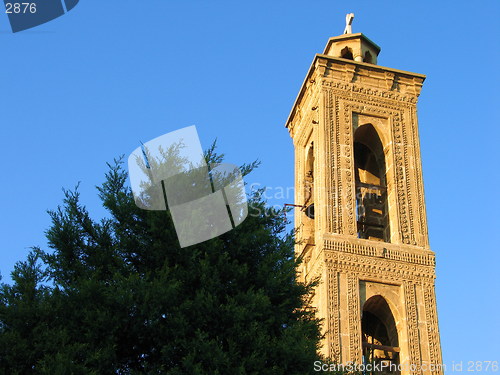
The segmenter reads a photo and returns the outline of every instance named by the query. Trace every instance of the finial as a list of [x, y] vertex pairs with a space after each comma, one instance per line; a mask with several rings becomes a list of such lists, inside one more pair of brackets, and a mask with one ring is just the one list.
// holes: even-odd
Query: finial
[[350, 13], [346, 15], [346, 26], [344, 30], [344, 34], [352, 34], [352, 25], [351, 27], [354, 17], [354, 13]]

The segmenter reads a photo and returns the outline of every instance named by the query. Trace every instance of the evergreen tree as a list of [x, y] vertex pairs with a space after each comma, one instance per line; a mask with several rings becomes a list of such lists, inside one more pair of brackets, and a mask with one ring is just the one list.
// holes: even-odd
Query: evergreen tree
[[[304, 305], [312, 286], [296, 282], [296, 268], [298, 263], [293, 254], [293, 236], [285, 233], [284, 215], [266, 207], [260, 191], [249, 196], [249, 215], [243, 223], [221, 236], [187, 248], [180, 248], [169, 211], [148, 211], [137, 208], [127, 182], [127, 175], [120, 160], [112, 165], [97, 193], [110, 216], [96, 222], [80, 201], [79, 190], [65, 191], [64, 205], [49, 213], [53, 223], [46, 233], [51, 251], [34, 248], [26, 260], [17, 264], [12, 274], [13, 285], [2, 284], [0, 291], [0, 373], [11, 374], [298, 374], [314, 373], [313, 362], [318, 359], [319, 323]], [[222, 162], [212, 147], [206, 155], [209, 162]], [[256, 162], [240, 168], [245, 176], [256, 166]]]

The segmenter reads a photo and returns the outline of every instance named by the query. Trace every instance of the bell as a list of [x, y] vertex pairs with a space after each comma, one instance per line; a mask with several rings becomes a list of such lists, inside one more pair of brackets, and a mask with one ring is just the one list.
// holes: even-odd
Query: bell
[[305, 215], [311, 219], [314, 219], [314, 203], [310, 205], [304, 210]]

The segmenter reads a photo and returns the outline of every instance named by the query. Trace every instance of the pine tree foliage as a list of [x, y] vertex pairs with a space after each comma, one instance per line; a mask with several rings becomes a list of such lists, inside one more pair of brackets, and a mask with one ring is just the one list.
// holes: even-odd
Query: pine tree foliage
[[[127, 182], [127, 174], [119, 160], [110, 166], [98, 194], [109, 214], [104, 220], [94, 220], [81, 202], [78, 190], [66, 191], [62, 206], [49, 212], [53, 223], [46, 232], [50, 251], [34, 248], [25, 261], [18, 263], [12, 273], [13, 285], [2, 284], [0, 291], [0, 373], [7, 374], [249, 374], [313, 374], [313, 362], [318, 359], [319, 323], [303, 304], [312, 288], [296, 281], [297, 260], [293, 256], [293, 236], [285, 233], [284, 215], [266, 207], [261, 192], [253, 192], [249, 199], [249, 217], [236, 228], [218, 237], [187, 248], [180, 248], [169, 211], [148, 211], [137, 208]], [[206, 154], [210, 163], [222, 162], [223, 156], [215, 153], [214, 146]], [[240, 167], [244, 174], [250, 173], [258, 164], [254, 163]]]

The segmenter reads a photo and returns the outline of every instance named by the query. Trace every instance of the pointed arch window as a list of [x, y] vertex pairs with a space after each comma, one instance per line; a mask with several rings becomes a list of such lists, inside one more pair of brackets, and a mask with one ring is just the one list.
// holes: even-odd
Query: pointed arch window
[[373, 62], [373, 58], [370, 52], [368, 51], [367, 50], [364, 56], [363, 61], [364, 62], [372, 64]]
[[347, 46], [341, 50], [341, 57], [346, 59], [353, 60], [354, 60], [353, 54], [351, 49]]
[[[385, 369], [384, 374], [399, 375], [399, 351], [400, 353], [398, 334], [394, 317], [385, 299], [379, 294], [368, 299], [363, 306], [362, 319], [362, 325], [363, 363], [368, 364], [379, 365], [376, 367]], [[366, 372], [371, 375], [379, 372]]]
[[314, 220], [314, 144], [312, 141], [307, 152], [306, 161], [306, 168], [304, 182], [304, 211], [307, 217]]
[[358, 238], [389, 242], [390, 238], [387, 197], [387, 190], [385, 174], [386, 168], [385, 158], [382, 143], [374, 127], [370, 123], [357, 128], [354, 135], [355, 184], [356, 188], [356, 210], [358, 234]]

